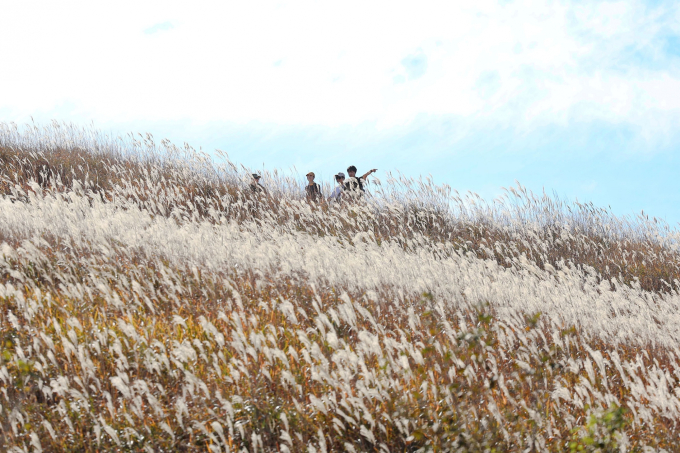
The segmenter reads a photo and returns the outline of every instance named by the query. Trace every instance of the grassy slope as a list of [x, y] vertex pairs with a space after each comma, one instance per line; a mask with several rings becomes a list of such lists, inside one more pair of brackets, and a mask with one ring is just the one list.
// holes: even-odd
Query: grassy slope
[[[279, 179], [271, 198], [257, 199], [239, 188], [238, 172], [231, 165], [217, 171], [191, 153], [131, 140], [118, 142], [52, 128], [24, 134], [5, 128], [0, 143], [3, 200], [0, 232], [2, 243], [0, 411], [3, 447], [30, 448], [39, 443], [44, 450], [184, 450], [219, 449], [399, 451], [425, 449], [556, 450], [601, 445], [674, 449], [679, 412], [677, 339], [671, 320], [677, 303], [678, 255], [668, 233], [659, 239], [645, 223], [627, 224], [591, 207], [565, 206], [523, 195], [516, 199], [525, 204], [506, 215], [497, 208], [472, 210], [458, 206], [449, 216], [437, 188], [410, 186], [401, 202], [372, 207], [313, 208], [290, 196], [291, 184]], [[559, 314], [569, 302], [550, 308], [559, 291], [569, 292], [581, 312]], [[357, 262], [343, 264], [342, 253], [374, 257], [357, 271]], [[397, 200], [393, 185], [377, 189], [382, 200]], [[383, 255], [392, 260], [394, 272], [372, 267]], [[305, 246], [312, 249], [300, 263], [289, 256]], [[604, 313], [602, 319], [579, 319], [578, 313]], [[493, 286], [495, 280], [507, 285], [507, 298]], [[214, 256], [197, 249], [220, 243]], [[413, 279], [401, 263], [414, 263]], [[182, 252], [182, 242], [198, 246]], [[632, 325], [639, 317], [649, 324]]]

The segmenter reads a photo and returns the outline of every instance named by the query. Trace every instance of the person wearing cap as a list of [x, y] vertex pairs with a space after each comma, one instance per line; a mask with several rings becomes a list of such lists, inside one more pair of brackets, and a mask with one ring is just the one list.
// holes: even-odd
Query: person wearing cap
[[305, 187], [306, 195], [308, 201], [317, 202], [323, 199], [320, 186], [316, 183], [314, 181], [315, 176], [314, 172], [309, 172], [306, 176], [309, 184]]
[[341, 199], [343, 191], [343, 186], [345, 178], [344, 173], [340, 172], [335, 176], [336, 183], [338, 184], [330, 196], [328, 201], [334, 201], [339, 202]]
[[364, 185], [367, 181], [366, 178], [371, 174], [377, 171], [377, 169], [373, 169], [358, 178], [356, 176], [357, 168], [353, 165], [347, 168], [349, 179], [345, 184], [345, 190], [350, 192], [360, 194], [366, 191], [364, 189]]
[[262, 193], [266, 193], [266, 189], [261, 185], [260, 186], [259, 180], [261, 179], [261, 175], [257, 174], [258, 173], [253, 173], [252, 175], [253, 179], [250, 185], [251, 190], [255, 193], [262, 194]]

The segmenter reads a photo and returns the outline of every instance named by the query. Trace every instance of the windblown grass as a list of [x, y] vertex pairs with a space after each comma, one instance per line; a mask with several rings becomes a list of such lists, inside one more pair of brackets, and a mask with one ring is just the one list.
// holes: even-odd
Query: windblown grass
[[11, 125], [0, 126], [0, 269], [0, 344], [0, 422], [3, 449], [17, 451], [197, 451], [455, 451], [675, 449], [680, 411], [680, 330], [677, 231], [647, 218], [623, 219], [589, 205], [565, 203], [513, 187], [505, 199], [488, 204], [427, 182], [393, 177], [372, 186], [372, 197], [361, 203], [314, 206], [305, 202], [296, 180], [277, 174], [264, 174], [271, 193], [260, 198], [249, 191], [247, 172], [228, 162], [217, 164], [203, 154], [146, 137], [111, 138], [95, 132], [56, 124], [49, 127], [21, 130]]

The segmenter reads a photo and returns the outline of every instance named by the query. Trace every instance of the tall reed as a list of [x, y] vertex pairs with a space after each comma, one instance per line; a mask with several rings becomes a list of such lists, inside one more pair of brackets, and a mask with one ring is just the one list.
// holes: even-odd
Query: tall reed
[[249, 171], [230, 162], [145, 136], [111, 137], [89, 129], [55, 123], [47, 127], [0, 125], [0, 424], [2, 448], [8, 451], [483, 451], [608, 451], [650, 448], [675, 450], [680, 409], [680, 350], [677, 231], [654, 219], [617, 217], [605, 210], [511, 187], [504, 198], [487, 203], [472, 194], [462, 196], [449, 188], [395, 174], [369, 186], [371, 195], [359, 203], [309, 205], [296, 178], [276, 172], [265, 173], [269, 194], [258, 195], [249, 190]]

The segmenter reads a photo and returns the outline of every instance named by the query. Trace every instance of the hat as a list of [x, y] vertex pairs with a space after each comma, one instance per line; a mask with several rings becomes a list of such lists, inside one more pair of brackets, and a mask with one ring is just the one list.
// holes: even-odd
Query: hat
[[259, 174], [255, 173], [252, 174], [253, 178], [258, 179], [262, 178], [261, 177]]
[[310, 176], [315, 177], [315, 176], [314, 172], [310, 172], [305, 176]]
[[336, 177], [343, 178], [345, 177], [345, 174], [343, 172], [339, 172], [336, 176]]

